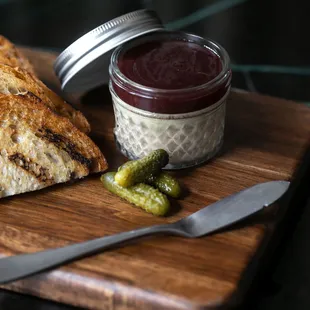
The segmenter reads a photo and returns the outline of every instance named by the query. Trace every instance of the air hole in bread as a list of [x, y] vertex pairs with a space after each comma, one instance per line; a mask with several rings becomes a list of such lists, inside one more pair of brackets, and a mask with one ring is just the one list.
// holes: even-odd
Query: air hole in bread
[[58, 164], [58, 159], [52, 154], [48, 152], [45, 152], [45, 154], [51, 162], [56, 164], [57, 162]]
[[20, 87], [19, 89], [19, 93], [17, 94], [21, 95], [25, 95], [29, 92], [23, 87]]
[[19, 90], [15, 87], [9, 86], [7, 89], [9, 93], [13, 95], [17, 95], [19, 92]]
[[1, 92], [5, 93], [3, 94], [21, 95], [25, 95], [29, 92], [23, 87], [19, 88], [13, 86], [9, 86], [7, 89], [6, 93], [5, 90]]
[[66, 165], [71, 159], [70, 156], [66, 153], [64, 153], [63, 156], [63, 160]]
[[10, 129], [15, 130], [17, 129], [16, 125], [12, 124], [10, 124], [9, 127]]
[[15, 133], [16, 134], [11, 135], [11, 140], [15, 143], [20, 143], [22, 141], [22, 137], [19, 135]]

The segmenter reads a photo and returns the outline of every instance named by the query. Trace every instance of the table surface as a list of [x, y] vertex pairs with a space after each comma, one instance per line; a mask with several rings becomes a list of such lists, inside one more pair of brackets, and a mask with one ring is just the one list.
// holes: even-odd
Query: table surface
[[[256, 248], [265, 229], [265, 222], [258, 224], [258, 220], [251, 225], [199, 240], [182, 242], [182, 248], [194, 249], [193, 255], [175, 256], [173, 264], [179, 263], [181, 267], [173, 268], [168, 253], [172, 248], [177, 254], [179, 241], [174, 238], [166, 238], [164, 246], [161, 239], [149, 240], [78, 262], [58, 271], [44, 274], [6, 286], [6, 288], [76, 305], [98, 309], [103, 297], [110, 293], [115, 299], [108, 298], [105, 305], [107, 309], [117, 309], [124, 306], [131, 307], [145, 305], [168, 306], [172, 309], [221, 302], [237, 289], [240, 277]], [[172, 220], [245, 187], [266, 180], [289, 178], [302, 151], [309, 133], [310, 110], [303, 105], [264, 96], [240, 92], [233, 92], [228, 103], [226, 134], [226, 141], [221, 156], [207, 165], [195, 169], [185, 170], [179, 173], [181, 180], [191, 192], [181, 205], [181, 210], [168, 220]], [[54, 223], [44, 224], [36, 215], [41, 210], [39, 205], [29, 209], [29, 203], [33, 203], [33, 194], [28, 194], [15, 199], [3, 200], [0, 214], [7, 215], [1, 219], [2, 228], [1, 243], [7, 254], [41, 249], [50, 246], [59, 246], [68, 242], [84, 240], [108, 233], [102, 228], [98, 227], [92, 231], [64, 229], [61, 223], [53, 228]], [[88, 117], [93, 128], [93, 137], [106, 154], [111, 167], [116, 167], [123, 159], [115, 154], [113, 142], [113, 121], [110, 117], [111, 107], [107, 93], [104, 89], [87, 95], [80, 106]], [[37, 201], [48, 207], [47, 196], [48, 200], [64, 194], [71, 195], [71, 190], [89, 190], [89, 186], [94, 186], [94, 193], [100, 190], [97, 178], [89, 178], [88, 180], [65, 188], [59, 187], [35, 194]], [[51, 65], [54, 57], [49, 53], [26, 51], [27, 55], [33, 60], [39, 75], [57, 89], [57, 80], [52, 76]], [[120, 215], [129, 215], [124, 211], [118, 211], [118, 218], [122, 218], [121, 224], [113, 221], [117, 226], [107, 231], [111, 233], [134, 227], [140, 222], [150, 224], [161, 221], [134, 209], [131, 220]], [[87, 281], [100, 271], [104, 273], [98, 278], [97, 293], [90, 289], [82, 297], [75, 294], [82, 288], [92, 284]], [[124, 293], [124, 287], [108, 287], [104, 282], [112, 276], [114, 285], [116, 275], [121, 277], [116, 282], [141, 289]], [[76, 217], [75, 210], [85, 211], [74, 197], [75, 208], [64, 202], [59, 203], [60, 208]], [[106, 116], [107, 126], [104, 131], [100, 122], [102, 116]], [[115, 197], [108, 195], [104, 202], [108, 207]], [[83, 275], [86, 282], [76, 285], [77, 276]], [[164, 267], [153, 263], [156, 257], [164, 263]], [[54, 213], [46, 207], [43, 212], [51, 217]], [[88, 215], [94, 211], [94, 205], [88, 204]], [[147, 278], [157, 270], [156, 281]], [[146, 289], [154, 290], [158, 294], [145, 294]], [[169, 294], [158, 293], [163, 286]], [[120, 264], [116, 269], [112, 267], [115, 260]], [[120, 209], [129, 207], [119, 201]], [[55, 229], [63, 233], [61, 239], [56, 233]], [[24, 205], [28, 210], [21, 210], [19, 205]], [[127, 273], [114, 271], [123, 268]], [[98, 214], [101, 221], [107, 217]], [[61, 286], [65, 278], [67, 286]], [[201, 245], [207, 249], [201, 251]], [[197, 180], [197, 175], [204, 179]], [[75, 225], [73, 217], [71, 225]]]

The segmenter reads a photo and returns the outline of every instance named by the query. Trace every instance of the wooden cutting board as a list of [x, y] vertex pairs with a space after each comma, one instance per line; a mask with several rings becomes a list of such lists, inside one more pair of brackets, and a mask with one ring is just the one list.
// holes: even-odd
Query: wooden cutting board
[[[289, 179], [309, 137], [310, 109], [296, 103], [250, 93], [233, 91], [228, 101], [225, 143], [221, 155], [209, 163], [194, 169], [187, 169], [175, 173], [189, 193], [185, 199], [174, 203], [172, 214], [165, 218], [157, 218], [131, 206], [105, 190], [100, 183], [98, 174], [73, 184], [59, 185], [40, 191], [0, 200], [0, 252], [2, 256], [42, 250], [112, 234], [144, 226], [174, 221], [241, 189], [267, 180]], [[76, 262], [64, 267], [4, 286], [4, 288], [82, 307], [94, 309], [200, 309], [230, 303], [232, 294], [238, 290], [240, 278], [246, 271], [246, 266], [253, 256], [266, 229], [266, 217], [257, 217], [245, 224], [215, 235], [193, 240], [164, 236], [147, 238], [113, 250]], [[79, 106], [87, 116], [93, 128], [92, 137], [106, 156], [112, 171], [125, 160], [116, 149], [113, 137], [114, 119], [111, 102], [107, 88], [87, 95]], [[54, 89], [58, 89], [57, 81], [53, 75], [52, 66], [55, 55], [45, 52], [25, 49], [25, 53], [33, 61], [40, 77]]]

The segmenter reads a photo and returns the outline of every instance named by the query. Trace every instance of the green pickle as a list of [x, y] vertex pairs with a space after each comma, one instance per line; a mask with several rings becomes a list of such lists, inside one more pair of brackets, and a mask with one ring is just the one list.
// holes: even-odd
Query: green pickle
[[[145, 179], [144, 182], [158, 189], [163, 193], [174, 198], [178, 198], [182, 195], [182, 190], [180, 185], [178, 181], [166, 172], [159, 172], [159, 174], [153, 175], [150, 176]], [[123, 169], [127, 166], [134, 161], [128, 161], [122, 165], [118, 168], [118, 172], [119, 171]]]
[[165, 195], [160, 192], [156, 189], [149, 185], [141, 183], [135, 185], [129, 188], [125, 188], [121, 186], [115, 181], [115, 177], [117, 173], [113, 172], [109, 172], [101, 176], [101, 181], [106, 189], [122, 198], [135, 205], [143, 209], [148, 212], [158, 216], [163, 216], [169, 211], [170, 205], [169, 201]]
[[174, 198], [179, 198], [181, 195], [181, 187], [178, 181], [170, 175], [168, 173], [162, 172], [158, 175], [149, 177], [145, 182], [155, 187], [161, 191], [161, 192]]
[[119, 169], [115, 176], [116, 183], [123, 187], [130, 187], [138, 183], [144, 182], [150, 176], [158, 174], [161, 170], [161, 168], [167, 165], [169, 160], [169, 155], [165, 150], [159, 149], [152, 152], [148, 155], [141, 159], [128, 162]]

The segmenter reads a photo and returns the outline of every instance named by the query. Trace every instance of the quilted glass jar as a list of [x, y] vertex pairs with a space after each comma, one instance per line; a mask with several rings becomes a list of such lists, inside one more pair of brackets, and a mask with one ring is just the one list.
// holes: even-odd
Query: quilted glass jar
[[165, 149], [170, 155], [169, 169], [178, 169], [197, 165], [210, 159], [220, 150], [223, 141], [226, 99], [230, 89], [231, 77], [228, 54], [221, 46], [214, 42], [194, 35], [181, 32], [162, 31], [153, 33], [130, 41], [116, 49], [112, 54], [109, 72], [111, 77], [109, 86], [112, 97], [115, 116], [115, 124], [114, 133], [117, 146], [124, 155], [130, 159], [136, 159], [144, 156], [153, 150], [160, 148]]

